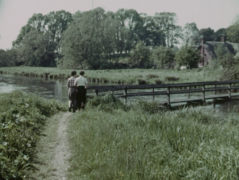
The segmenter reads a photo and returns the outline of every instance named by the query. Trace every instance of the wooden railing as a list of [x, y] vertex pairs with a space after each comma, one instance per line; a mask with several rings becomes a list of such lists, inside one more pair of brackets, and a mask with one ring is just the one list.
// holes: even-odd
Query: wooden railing
[[[113, 94], [119, 97], [124, 98], [126, 102], [128, 97], [139, 96], [153, 96], [153, 100], [155, 95], [166, 95], [167, 97], [167, 102], [163, 103], [169, 106], [173, 103], [185, 102], [196, 101], [201, 101], [205, 102], [206, 99], [227, 98], [229, 98], [239, 96], [239, 93], [233, 93], [232, 95], [232, 91], [235, 90], [239, 89], [239, 86], [236, 85], [239, 84], [239, 81], [209, 81], [207, 82], [195, 82], [189, 83], [167, 84], [162, 84], [158, 85], [154, 84], [146, 85], [119, 85], [97, 86], [89, 86], [88, 89], [93, 89], [96, 96], [101, 95], [105, 95], [104, 91], [105, 92], [109, 92], [109, 91]], [[176, 99], [172, 100], [170, 99], [170, 95], [175, 94], [184, 94], [186, 93], [188, 94], [187, 98], [183, 99]], [[152, 91], [150, 92], [128, 92], [128, 90], [132, 90], [133, 89], [152, 89]], [[203, 95], [199, 98], [191, 98], [191, 94], [194, 93], [199, 93], [199, 92]], [[213, 95], [206, 96], [205, 93], [210, 91], [214, 91]], [[217, 94], [218, 91], [229, 91], [225, 94]]]

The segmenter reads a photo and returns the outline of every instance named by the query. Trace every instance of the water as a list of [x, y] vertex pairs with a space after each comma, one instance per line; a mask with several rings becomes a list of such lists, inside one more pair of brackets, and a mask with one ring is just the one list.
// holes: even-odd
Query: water
[[[67, 102], [68, 100], [67, 84], [67, 80], [54, 80], [41, 78], [31, 77], [20, 76], [6, 75], [2, 75], [1, 73], [0, 78], [0, 92], [3, 93], [11, 92], [15, 90], [20, 90], [27, 93], [31, 93], [39, 95], [41, 97], [49, 99], [55, 99], [63, 102]], [[237, 111], [238, 109], [239, 101], [228, 101], [217, 104], [216, 104], [215, 108], [221, 111], [227, 111], [233, 109]], [[138, 99], [142, 99], [152, 101], [152, 96], [135, 96], [137, 97], [128, 98], [128, 101], [133, 101]], [[166, 96], [155, 96], [155, 100], [158, 101], [166, 101]], [[173, 95], [172, 97], [178, 98], [182, 98], [188, 95], [184, 94], [181, 94], [183, 95]], [[131, 90], [128, 92], [145, 91], [145, 90]], [[86, 94], [93, 94], [92, 90], [88, 90]], [[91, 83], [88, 85], [96, 85], [95, 83]], [[200, 93], [196, 95], [200, 97]], [[150, 92], [152, 90], [146, 90]]]

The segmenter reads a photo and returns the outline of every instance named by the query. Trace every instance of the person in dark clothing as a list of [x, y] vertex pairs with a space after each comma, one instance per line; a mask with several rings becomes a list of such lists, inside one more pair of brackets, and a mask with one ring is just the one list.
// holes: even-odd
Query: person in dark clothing
[[76, 86], [78, 90], [77, 97], [77, 102], [78, 108], [80, 111], [80, 108], [84, 109], [86, 101], [86, 90], [88, 85], [88, 81], [87, 80], [84, 76], [84, 71], [82, 71], [81, 70], [80, 75], [79, 77], [75, 79], [74, 85]]
[[68, 89], [69, 103], [69, 111], [70, 113], [73, 108], [73, 112], [75, 112], [77, 108], [77, 93], [78, 91], [77, 86], [76, 88], [74, 84], [76, 77], [76, 71], [72, 71], [71, 73], [72, 77], [69, 78], [67, 82]]

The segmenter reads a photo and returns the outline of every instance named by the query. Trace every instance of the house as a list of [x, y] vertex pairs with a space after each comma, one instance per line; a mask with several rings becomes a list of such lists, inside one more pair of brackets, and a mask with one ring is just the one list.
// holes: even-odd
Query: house
[[197, 48], [198, 51], [201, 57], [201, 58], [198, 64], [198, 67], [202, 67], [207, 65], [210, 64], [211, 60], [214, 58], [216, 58], [216, 54], [215, 52], [216, 48], [217, 48], [221, 45], [223, 46], [228, 53], [230, 53], [234, 54], [234, 55], [239, 57], [239, 45], [238, 43], [234, 43], [226, 42], [226, 38], [225, 36], [221, 36], [221, 41], [207, 41], [206, 43], [204, 37], [201, 37], [201, 43]]

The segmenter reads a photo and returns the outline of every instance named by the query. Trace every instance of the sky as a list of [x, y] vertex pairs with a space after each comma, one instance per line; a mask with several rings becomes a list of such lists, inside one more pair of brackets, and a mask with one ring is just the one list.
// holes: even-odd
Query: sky
[[0, 49], [10, 49], [12, 46], [12, 41], [16, 40], [22, 26], [26, 25], [29, 18], [35, 13], [41, 13], [44, 15], [52, 11], [65, 10], [73, 14], [80, 9], [81, 12], [90, 10], [97, 7], [102, 7], [106, 11], [111, 11], [116, 12], [117, 10], [122, 8], [127, 9], [135, 9], [139, 13], [145, 13], [152, 16], [157, 12], [173, 12], [177, 14], [178, 20], [177, 24], [183, 27], [187, 23], [195, 22], [199, 29], [210, 27], [216, 31], [221, 28], [226, 28], [231, 25], [232, 21], [239, 13], [239, 0], [0, 0]]

